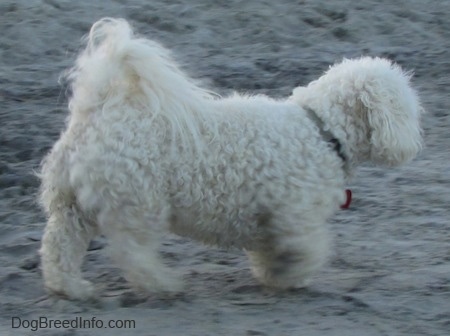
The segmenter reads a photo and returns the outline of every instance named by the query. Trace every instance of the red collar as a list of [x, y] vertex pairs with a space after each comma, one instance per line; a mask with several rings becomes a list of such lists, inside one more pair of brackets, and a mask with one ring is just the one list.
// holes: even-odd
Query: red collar
[[346, 189], [345, 191], [346, 195], [346, 201], [342, 206], [341, 204], [341, 209], [348, 209], [350, 205], [352, 198], [352, 193], [350, 189]]

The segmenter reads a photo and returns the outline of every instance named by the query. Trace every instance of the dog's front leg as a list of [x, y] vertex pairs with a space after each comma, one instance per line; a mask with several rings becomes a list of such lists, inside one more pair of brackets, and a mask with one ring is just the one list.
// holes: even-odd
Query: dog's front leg
[[247, 251], [254, 275], [262, 284], [272, 287], [284, 289], [293, 288], [301, 288], [307, 286], [310, 278], [326, 261], [329, 253], [329, 242], [327, 233], [322, 223], [313, 223], [309, 222], [305, 225], [297, 217], [295, 223], [288, 229], [279, 230], [275, 227], [261, 246], [253, 251]]

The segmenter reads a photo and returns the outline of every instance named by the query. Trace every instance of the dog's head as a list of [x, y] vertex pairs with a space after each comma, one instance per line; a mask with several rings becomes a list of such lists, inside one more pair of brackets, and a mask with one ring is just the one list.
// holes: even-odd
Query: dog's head
[[423, 110], [421, 106], [417, 95], [410, 85], [410, 75], [403, 72], [400, 67], [384, 59], [361, 59], [361, 72], [367, 72], [362, 85], [359, 97], [362, 109], [362, 117], [367, 118], [368, 128], [368, 138], [370, 146], [370, 160], [374, 163], [393, 166], [406, 162], [414, 158], [422, 147], [422, 133], [420, 125], [420, 116]]
[[[388, 60], [379, 58], [364, 57], [359, 59], [345, 60], [341, 63], [333, 66], [321, 77], [306, 87], [294, 90], [294, 95], [303, 94], [310, 97], [301, 100], [313, 105], [320, 100], [315, 106], [324, 114], [323, 118], [330, 121], [330, 127], [338, 126], [338, 132], [344, 133], [349, 146], [358, 162], [368, 160], [374, 163], [389, 166], [395, 166], [413, 159], [422, 147], [422, 131], [420, 125], [420, 116], [423, 110], [420, 104], [418, 96], [410, 84], [410, 74], [403, 72], [401, 68]], [[310, 95], [313, 90], [313, 101]]]

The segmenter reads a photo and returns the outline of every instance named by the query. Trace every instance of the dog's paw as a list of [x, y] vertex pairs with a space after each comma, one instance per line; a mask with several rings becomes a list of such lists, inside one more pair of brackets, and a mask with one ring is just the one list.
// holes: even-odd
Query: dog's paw
[[157, 291], [158, 292], [162, 292], [168, 294], [175, 294], [180, 293], [183, 291], [184, 287], [183, 281], [181, 279], [172, 276], [171, 278], [166, 278], [163, 282], [163, 280], [156, 281], [152, 283], [148, 283], [148, 284], [145, 289], [146, 291], [151, 292]]
[[182, 292], [184, 287], [183, 283], [178, 274], [167, 269], [163, 268], [164, 269], [153, 269], [149, 270], [145, 269], [137, 272], [130, 273], [126, 275], [128, 281], [132, 284], [134, 288], [149, 293], [161, 292], [170, 294], [171, 293], [177, 293]]
[[169, 280], [171, 281], [167, 281], [163, 283], [162, 282], [162, 286], [161, 290], [168, 293], [174, 293], [172, 294], [180, 293], [183, 291], [184, 287], [183, 281], [181, 279], [177, 278], [173, 278]]
[[57, 295], [72, 300], [77, 300], [84, 301], [91, 300], [95, 298], [95, 289], [92, 283], [86, 280], [80, 279], [70, 279], [60, 283], [56, 285], [55, 283], [47, 283], [46, 286], [48, 290]]
[[307, 288], [311, 283], [311, 278], [297, 278], [282, 276], [278, 276], [271, 274], [267, 274], [267, 273], [263, 276], [254, 273], [256, 279], [263, 285], [271, 288], [283, 290], [300, 289]]

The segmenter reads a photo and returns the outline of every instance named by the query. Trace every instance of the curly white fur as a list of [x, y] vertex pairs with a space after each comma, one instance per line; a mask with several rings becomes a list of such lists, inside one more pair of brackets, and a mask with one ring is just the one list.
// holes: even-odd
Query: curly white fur
[[[179, 277], [163, 264], [157, 252], [162, 235], [169, 231], [222, 247], [238, 247], [247, 251], [256, 277], [266, 285], [284, 288], [305, 286], [307, 278], [326, 262], [329, 244], [325, 223], [344, 200], [344, 184], [356, 165], [368, 161], [393, 166], [412, 159], [421, 148], [420, 105], [416, 94], [409, 84], [410, 76], [387, 60], [376, 58], [345, 60], [306, 87], [296, 88], [292, 96], [285, 100], [274, 100], [265, 96], [233, 96], [221, 99], [200, 88], [181, 71], [171, 59], [168, 51], [158, 44], [135, 36], [127, 23], [119, 19], [103, 19], [93, 25], [87, 40], [87, 46], [69, 76], [72, 82], [73, 94], [69, 106], [71, 114], [66, 130], [43, 162], [41, 174], [42, 183], [41, 202], [49, 218], [41, 250], [43, 274], [48, 289], [75, 299], [85, 299], [94, 295], [93, 286], [82, 278], [80, 267], [88, 244], [94, 235], [101, 233], [109, 239], [111, 253], [126, 273], [128, 279], [141, 289], [175, 291], [180, 289]], [[317, 125], [307, 115], [305, 108], [312, 109], [341, 144], [347, 160], [346, 165], [322, 137]]]

